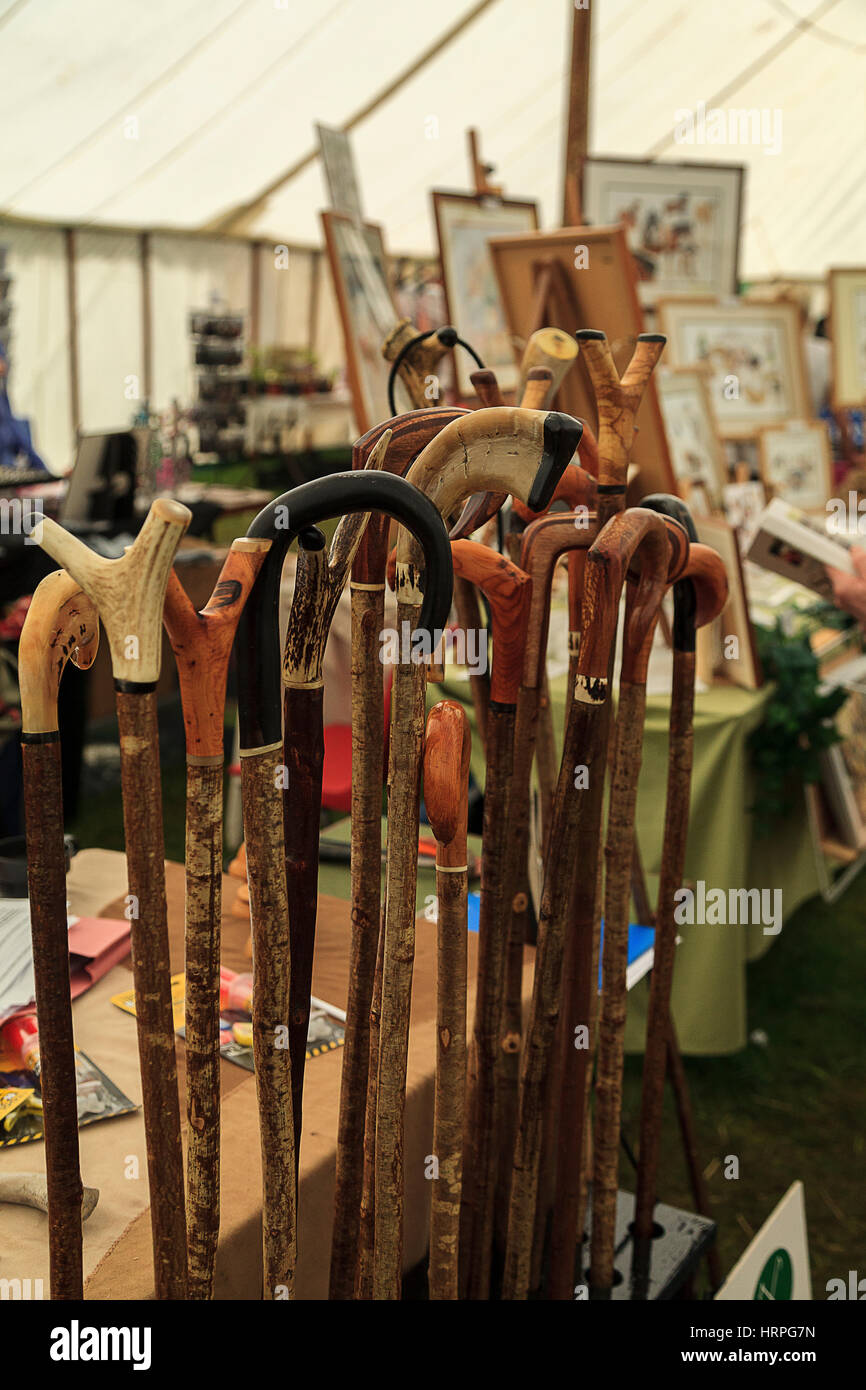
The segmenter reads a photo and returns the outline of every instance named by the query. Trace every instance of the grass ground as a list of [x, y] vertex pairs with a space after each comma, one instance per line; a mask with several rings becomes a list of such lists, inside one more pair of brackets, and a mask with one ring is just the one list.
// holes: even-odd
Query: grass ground
[[[864, 1181], [866, 1094], [863, 1037], [866, 1020], [866, 874], [832, 908], [817, 898], [799, 908], [769, 952], [748, 968], [749, 1031], [766, 1034], [766, 1044], [752, 1043], [732, 1057], [684, 1059], [715, 1220], [723, 1270], [727, 1272], [793, 1180], [800, 1178], [805, 1186], [814, 1296], [823, 1300], [827, 1280], [856, 1269], [866, 1276], [866, 1187]], [[119, 787], [82, 797], [82, 809], [73, 828], [82, 847], [124, 848]], [[166, 854], [175, 860], [183, 857], [184, 768], [182, 746], [172, 736], [163, 751]], [[659, 1197], [675, 1206], [693, 1210], [672, 1102], [667, 1096]], [[636, 1144], [642, 1059], [630, 1056], [626, 1063], [623, 1122], [628, 1138]], [[724, 1178], [726, 1156], [739, 1159], [739, 1179]], [[631, 1186], [627, 1163], [623, 1158], [623, 1186]]]

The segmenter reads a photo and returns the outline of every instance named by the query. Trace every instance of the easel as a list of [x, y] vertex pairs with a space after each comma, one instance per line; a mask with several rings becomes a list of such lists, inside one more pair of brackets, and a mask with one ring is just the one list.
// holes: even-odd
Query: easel
[[504, 186], [491, 184], [487, 176], [495, 171], [495, 165], [486, 163], [481, 159], [479, 134], [475, 128], [469, 128], [467, 132], [470, 168], [470, 178], [475, 194], [480, 197], [488, 197], [502, 200], [504, 196]]

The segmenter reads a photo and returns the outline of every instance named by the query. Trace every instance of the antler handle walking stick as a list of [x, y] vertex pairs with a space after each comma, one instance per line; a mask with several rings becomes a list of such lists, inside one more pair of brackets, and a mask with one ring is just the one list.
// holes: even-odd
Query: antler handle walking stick
[[241, 538], [234, 540], [210, 599], [197, 613], [173, 570], [168, 578], [163, 619], [176, 660], [185, 726], [187, 774], [186, 788], [185, 1013], [187, 1144], [187, 1235], [190, 1299], [212, 1299], [220, 1216], [219, 1195], [220, 1148], [219, 1003], [223, 845], [224, 709], [229, 661], [239, 617], [269, 543]]
[[[386, 867], [385, 935], [376, 1135], [374, 1298], [399, 1298], [402, 1267], [403, 1184], [402, 1151], [409, 1013], [414, 947], [420, 759], [424, 720], [424, 666], [410, 659], [396, 665], [392, 697], [392, 728], [388, 776], [390, 829]], [[580, 439], [581, 425], [567, 416], [524, 411], [519, 408], [481, 409], [445, 428], [414, 462], [408, 476], [437, 504], [442, 516], [450, 516], [466, 496], [482, 489], [515, 493], [535, 507], [544, 506]], [[425, 583], [420, 558], [404, 531], [400, 533], [397, 550], [398, 630], [404, 620], [414, 626]]]
[[253, 939], [253, 1037], [262, 1144], [265, 1293], [268, 1299], [293, 1292], [296, 1237], [296, 1173], [290, 1052], [287, 1046], [290, 1015], [289, 933], [282, 790], [284, 785], [278, 620], [280, 579], [284, 559], [293, 538], [329, 516], [383, 510], [401, 520], [420, 536], [429, 568], [422, 617], [430, 625], [444, 621], [451, 598], [451, 553], [440, 517], [427, 500], [402, 479], [377, 472], [339, 473], [301, 485], [271, 502], [251, 524], [248, 535], [272, 541], [238, 626], [239, 702], [243, 805], [247, 847]]
[[[628, 590], [605, 856], [603, 983], [600, 1017], [594, 1128], [594, 1162], [590, 1286], [592, 1297], [609, 1297], [613, 1279], [626, 995], [629, 909], [634, 838], [634, 823], [646, 701], [646, 677], [652, 641], [668, 577], [666, 569], [652, 573], [653, 585]], [[559, 1157], [561, 1172], [569, 1161], [580, 1163], [580, 1151]], [[683, 530], [683, 542], [687, 556], [689, 542]], [[684, 565], [674, 565], [681, 574]]]
[[497, 1113], [496, 1070], [501, 1038], [507, 943], [509, 858], [513, 851], [509, 837], [511, 780], [517, 691], [519, 687], [532, 592], [530, 578], [502, 555], [474, 541], [451, 542], [455, 572], [480, 589], [490, 605], [493, 633], [493, 666], [488, 726], [476, 996], [467, 1085], [467, 1129], [461, 1240], [469, 1298], [482, 1299], [488, 1296], [498, 1156], [495, 1143]]
[[458, 1299], [458, 1265], [466, 1061], [467, 916], [467, 807], [471, 738], [468, 719], [462, 706], [453, 701], [440, 701], [427, 717], [424, 759], [424, 796], [427, 813], [437, 841], [437, 1039], [433, 1147], [439, 1170], [432, 1185], [429, 1271], [428, 1278], [430, 1299]]
[[[367, 1267], [372, 1268], [372, 1249], [367, 1250], [368, 1221], [363, 1236], [360, 1224], [365, 1171], [372, 1181], [372, 1154], [365, 1164], [365, 1115], [375, 1109], [376, 1055], [370, 1032], [377, 950], [380, 934], [382, 784], [384, 773], [384, 698], [380, 648], [384, 619], [385, 572], [390, 519], [386, 514], [372, 514], [353, 563], [351, 580], [352, 668], [352, 778], [351, 829], [352, 929], [346, 1027], [343, 1049], [337, 1147], [335, 1201], [329, 1294], [331, 1299], [352, 1299], [363, 1249], [368, 1251]], [[384, 463], [385, 471], [402, 475], [426, 445], [442, 428], [468, 411], [443, 409], [409, 412], [369, 431], [353, 447], [353, 469], [362, 470], [386, 428], [392, 436]], [[372, 1186], [363, 1201], [372, 1218]]]
[[41, 547], [70, 572], [96, 604], [109, 641], [115, 685], [120, 742], [124, 824], [132, 915], [131, 928], [135, 1000], [150, 1192], [156, 1297], [183, 1300], [187, 1293], [186, 1220], [166, 910], [161, 789], [156, 692], [161, 662], [163, 605], [172, 559], [192, 515], [186, 507], [167, 499], [155, 500], [135, 542], [119, 560], [104, 560], [51, 520], [41, 523]]
[[[584, 625], [573, 701], [566, 726], [563, 755], [556, 795], [539, 923], [535, 978], [520, 1074], [517, 1134], [513, 1166], [504, 1281], [504, 1298], [525, 1298], [528, 1293], [541, 1148], [544, 1087], [560, 1005], [560, 980], [572, 875], [567, 870], [576, 860], [578, 844], [587, 851], [583, 858], [594, 878], [599, 827], [585, 823], [589, 812], [584, 787], [603, 777], [606, 754], [603, 714], [609, 691], [608, 672], [615, 635], [619, 598], [628, 565], [634, 559], [641, 561], [641, 581], [644, 586], [655, 572], [667, 573], [668, 547], [664, 525], [653, 513], [632, 512], [607, 524], [587, 554], [584, 599]], [[577, 769], [584, 768], [587, 777], [576, 780]]]
[[70, 987], [60, 745], [57, 705], [59, 683], [67, 660], [84, 670], [93, 664], [98, 647], [98, 616], [94, 605], [70, 574], [57, 570], [44, 578], [35, 591], [21, 632], [18, 660], [22, 723], [21, 732], [29, 898], [36, 1004], [40, 1038], [40, 1089], [44, 1114], [51, 1298], [56, 1299], [83, 1299], [82, 1242], [82, 1184], [79, 1156], [77, 1097]]
[[575, 363], [579, 350], [574, 337], [557, 328], [547, 327], [535, 331], [526, 343], [521, 363], [519, 393], [522, 397], [532, 370], [536, 368], [547, 368], [551, 373], [551, 379], [544, 405], [550, 406], [565, 376]]
[[[707, 547], [695, 544], [690, 547], [689, 567], [674, 588], [674, 664], [670, 713], [668, 778], [653, 965], [651, 977], [640, 1113], [640, 1140], [634, 1224], [636, 1265], [649, 1263], [637, 1257], [648, 1254], [653, 1231], [666, 1059], [666, 1045], [675, 950], [675, 895], [682, 883], [688, 832], [692, 760], [695, 669], [695, 630], [720, 614], [727, 599], [727, 577], [720, 557]], [[667, 511], [677, 499], [650, 497], [645, 505]]]

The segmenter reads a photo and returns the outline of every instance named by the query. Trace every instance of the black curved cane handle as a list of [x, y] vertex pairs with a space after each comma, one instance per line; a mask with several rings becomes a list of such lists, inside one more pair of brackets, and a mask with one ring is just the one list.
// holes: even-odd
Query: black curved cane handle
[[[693, 582], [689, 579], [680, 579], [674, 583], [674, 612], [673, 637], [675, 650], [682, 652], [693, 652], [695, 648], [697, 601]], [[689, 509], [683, 500], [672, 494], [653, 494], [642, 499], [639, 505], [678, 521], [686, 532], [690, 543], [698, 540], [697, 532]]]
[[391, 515], [413, 534], [424, 551], [424, 595], [418, 627], [428, 632], [445, 627], [452, 597], [453, 573], [450, 545], [442, 518], [432, 500], [401, 476], [377, 472], [356, 471], [334, 474], [302, 484], [272, 501], [252, 522], [246, 535], [272, 542], [240, 618], [237, 633], [240, 744], [245, 751], [277, 744], [282, 737], [278, 616], [280, 583], [284, 561], [292, 541], [320, 521], [347, 514], [378, 511]]
[[583, 433], [583, 422], [563, 412], [546, 411], [543, 430], [543, 455], [529, 494], [526, 504], [531, 511], [544, 511], [551, 502], [558, 482], [577, 450]]

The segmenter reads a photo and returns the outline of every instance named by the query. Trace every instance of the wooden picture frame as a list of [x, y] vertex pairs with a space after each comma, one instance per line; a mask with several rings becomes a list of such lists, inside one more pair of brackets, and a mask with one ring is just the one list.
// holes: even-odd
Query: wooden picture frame
[[863, 409], [866, 404], [866, 267], [850, 268], [831, 268], [829, 273], [830, 332], [832, 356], [832, 398], [834, 410]]
[[363, 219], [358, 178], [349, 136], [347, 132], [316, 122], [315, 127], [319, 148], [319, 153], [329, 194], [330, 210], [358, 221]]
[[392, 415], [388, 401], [389, 365], [382, 355], [382, 344], [398, 319], [390, 286], [389, 264], [380, 225], [370, 223], [359, 224], [349, 217], [333, 212], [321, 212], [325, 241], [344, 338], [348, 376], [357, 431], [361, 434]]
[[[496, 198], [485, 195], [434, 189], [431, 196], [439, 250], [448, 321], [479, 355], [487, 368], [493, 370], [503, 391], [513, 391], [518, 385], [518, 375], [508, 326], [487, 244], [492, 236], [533, 231], [539, 226], [538, 207], [534, 201]], [[458, 392], [463, 397], [475, 396], [469, 377], [475, 366], [464, 352], [457, 352], [454, 357]]]
[[709, 370], [710, 399], [722, 438], [741, 438], [755, 435], [760, 427], [810, 415], [810, 402], [801, 337], [800, 309], [789, 301], [756, 303], [739, 300], [729, 303], [699, 298], [660, 299], [657, 306], [660, 330], [668, 337], [672, 362], [677, 365], [705, 364]]
[[780, 426], [765, 427], [759, 434], [760, 466], [762, 478], [769, 496], [777, 496], [806, 512], [825, 512], [827, 502], [833, 491], [832, 453], [827, 428], [823, 421], [795, 420]]
[[[644, 331], [642, 310], [637, 297], [635, 273], [622, 227], [584, 227], [492, 239], [490, 247], [507, 320], [518, 356], [530, 335], [540, 327], [555, 327], [571, 335], [579, 328], [593, 328], [605, 331], [618, 369], [622, 372], [631, 357], [637, 335]], [[639, 495], [656, 491], [675, 492], [667, 440], [653, 376], [649, 382], [637, 415], [637, 427], [631, 459], [640, 470]], [[557, 408], [597, 426], [595, 396], [579, 353], [576, 364], [565, 377], [555, 399]]]
[[641, 303], [648, 307], [664, 296], [692, 294], [719, 296], [735, 294], [738, 290], [740, 234], [745, 166], [694, 161], [677, 163], [624, 158], [593, 156], [582, 160], [582, 214], [587, 221], [604, 225], [623, 223], [629, 248], [636, 261]]
[[705, 371], [699, 367], [660, 367], [654, 376], [667, 439], [673, 473], [681, 495], [692, 495], [695, 489], [703, 491], [712, 510], [719, 511], [728, 474], [723, 446], [719, 436], [710, 401]]
[[[712, 623], [698, 631], [697, 648], [697, 674], [705, 683], [710, 684], [716, 679], [722, 679], [748, 690], [757, 690], [763, 685], [763, 678], [750, 616], [743, 568], [736, 530], [725, 521], [716, 517], [695, 517], [695, 524], [700, 542], [712, 547], [722, 558], [728, 578], [729, 599], [721, 615]], [[737, 638], [736, 655], [730, 655], [726, 649], [728, 638]]]

